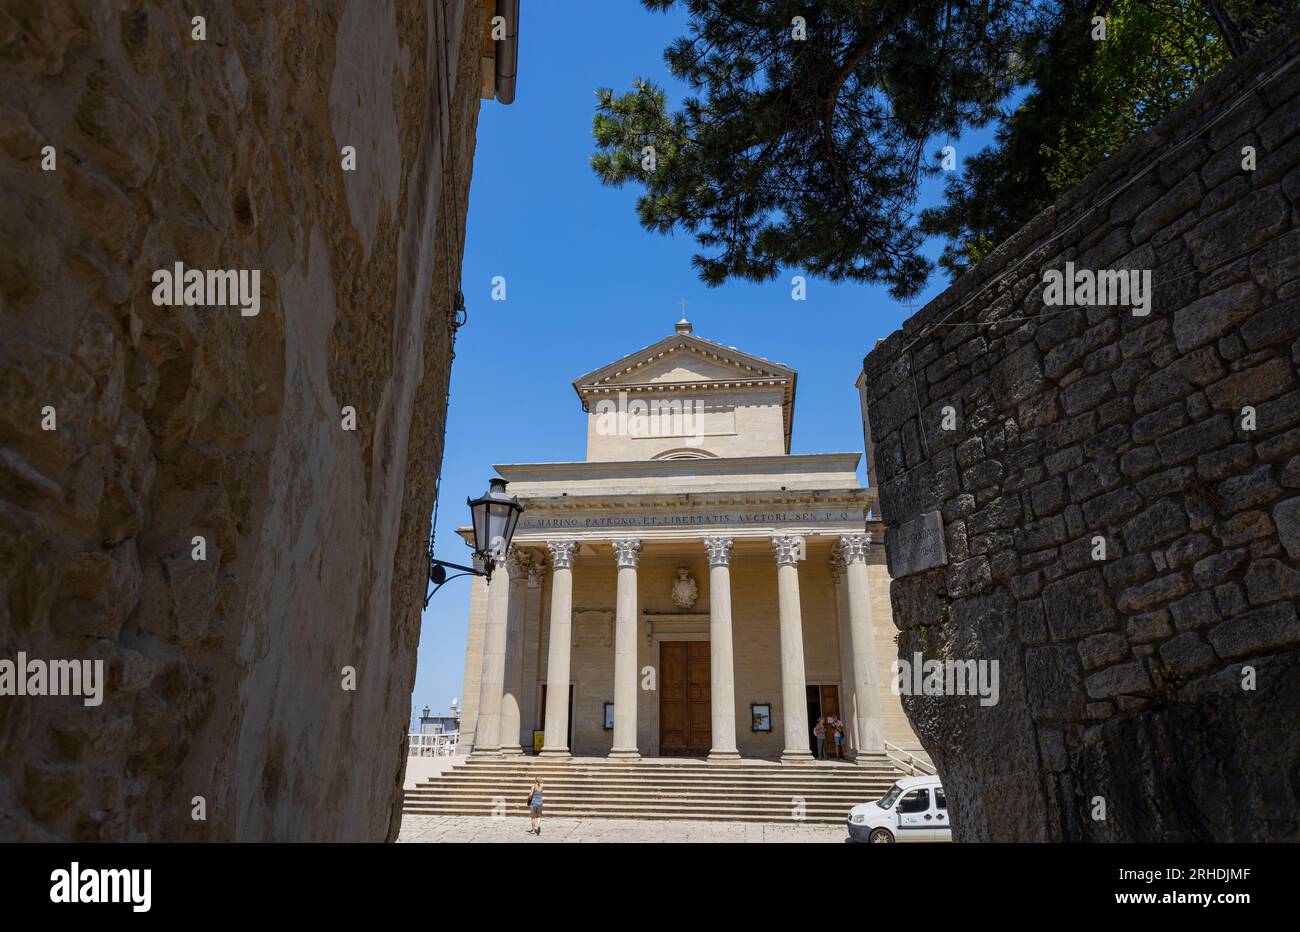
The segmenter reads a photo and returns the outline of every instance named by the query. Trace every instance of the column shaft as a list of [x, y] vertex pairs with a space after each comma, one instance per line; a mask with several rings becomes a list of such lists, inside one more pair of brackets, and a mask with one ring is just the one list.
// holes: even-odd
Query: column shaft
[[637, 746], [637, 566], [641, 544], [640, 540], [615, 540], [613, 544], [617, 561], [614, 682], [614, 722], [613, 745], [608, 757], [623, 760], [638, 760], [640, 756]]
[[507, 619], [509, 608], [509, 584], [506, 566], [495, 567], [488, 581], [488, 599], [480, 693], [474, 744], [472, 754], [478, 756], [499, 756], [501, 751], [501, 712], [504, 680]]
[[877, 673], [873, 623], [869, 593], [869, 574], [865, 558], [870, 535], [842, 535], [841, 547], [845, 555], [849, 610], [849, 623], [854, 675], [854, 719], [852, 723], [855, 733], [858, 755], [873, 755], [884, 753], [883, 723]]
[[797, 561], [803, 554], [804, 539], [797, 537], [775, 537], [772, 542], [777, 555], [780, 643], [783, 707], [784, 747], [781, 760], [785, 763], [799, 763], [812, 760], [809, 744], [806, 684], [802, 635], [801, 611]]
[[856, 745], [856, 737], [854, 727], [854, 688], [853, 645], [850, 629], [848, 600], [843, 558], [837, 547], [831, 562], [831, 572], [835, 598], [840, 667], [840, 716], [845, 723], [845, 751], [851, 754]]
[[545, 757], [567, 759], [571, 757], [568, 741], [569, 687], [572, 632], [572, 562], [577, 544], [571, 541], [553, 541], [547, 543], [552, 555], [552, 576], [544, 744], [541, 755]]
[[540, 641], [542, 598], [541, 588], [546, 570], [545, 560], [539, 554], [535, 554], [529, 573], [524, 621], [524, 633], [523, 685], [521, 701], [521, 744], [531, 752], [533, 745], [532, 732], [538, 725], [538, 677], [540, 658]]
[[733, 641], [729, 566], [733, 541], [729, 538], [706, 538], [705, 543], [710, 563], [709, 604], [710, 608], [711, 748], [708, 758], [710, 762], [730, 762], [740, 760], [736, 742], [736, 724]]
[[520, 734], [521, 728], [521, 705], [523, 685], [523, 632], [527, 594], [529, 559], [526, 555], [512, 548], [506, 560], [509, 577], [509, 592], [504, 659], [504, 679], [501, 709], [500, 743], [503, 756], [518, 756], [522, 754]]

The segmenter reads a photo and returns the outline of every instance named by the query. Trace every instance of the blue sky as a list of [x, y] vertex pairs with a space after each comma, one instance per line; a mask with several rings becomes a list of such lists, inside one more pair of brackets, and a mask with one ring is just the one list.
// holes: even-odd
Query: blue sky
[[[585, 458], [586, 420], [570, 383], [578, 376], [670, 335], [683, 298], [697, 335], [790, 365], [800, 372], [792, 453], [861, 451], [864, 444], [854, 381], [867, 351], [948, 284], [938, 271], [910, 309], [891, 298], [884, 287], [829, 283], [809, 277], [806, 302], [791, 301], [791, 269], [769, 284], [733, 283], [711, 290], [698, 281], [690, 264], [694, 241], [683, 233], [669, 238], [642, 230], [633, 211], [638, 188], [604, 188], [590, 169], [595, 89], [604, 85], [624, 93], [639, 76], [665, 86], [675, 106], [684, 91], [669, 75], [661, 54], [672, 39], [686, 32], [682, 13], [651, 14], [634, 0], [569, 0], [563, 4], [523, 2], [517, 98], [510, 107], [486, 101], [480, 115], [469, 203], [463, 282], [468, 318], [457, 339], [437, 526], [437, 554], [441, 559], [468, 563], [469, 551], [453, 531], [469, 521], [465, 500], [484, 491], [495, 463], [571, 461]], [[461, 694], [470, 579], [448, 582], [424, 613], [412, 707], [443, 711]], [[956, 147], [962, 159], [987, 143], [993, 134], [987, 128], [964, 137]], [[505, 275], [507, 300], [491, 301], [491, 280]], [[920, 205], [933, 204], [941, 183], [927, 183]], [[941, 244], [933, 242], [928, 254], [937, 259]]]

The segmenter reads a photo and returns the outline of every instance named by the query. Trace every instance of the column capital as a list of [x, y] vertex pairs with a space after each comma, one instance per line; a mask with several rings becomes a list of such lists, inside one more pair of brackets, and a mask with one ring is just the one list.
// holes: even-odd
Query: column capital
[[840, 536], [837, 545], [837, 549], [846, 565], [859, 562], [865, 563], [867, 547], [871, 544], [871, 536], [868, 532], [860, 534], [848, 534]]
[[554, 569], [571, 569], [577, 546], [577, 541], [569, 540], [559, 540], [557, 541], [548, 541], [547, 546], [551, 554]]
[[710, 566], [729, 566], [734, 542], [732, 538], [726, 537], [706, 537], [703, 542], [708, 556]]
[[776, 559], [777, 565], [793, 565], [805, 555], [805, 538], [798, 535], [778, 535], [772, 537], [772, 543]]
[[512, 579], [522, 579], [529, 571], [534, 558], [528, 552], [512, 546], [507, 553], [506, 564], [509, 575]]
[[636, 539], [615, 539], [612, 543], [618, 567], [637, 567], [639, 560], [639, 555], [642, 545], [641, 541]]
[[844, 576], [845, 572], [845, 559], [838, 542], [833, 547], [831, 555], [828, 561], [831, 576], [834, 583], [839, 583]]
[[545, 574], [548, 564], [545, 555], [539, 552], [534, 554], [530, 563], [528, 570], [528, 583], [530, 588], [540, 588], [543, 583]]

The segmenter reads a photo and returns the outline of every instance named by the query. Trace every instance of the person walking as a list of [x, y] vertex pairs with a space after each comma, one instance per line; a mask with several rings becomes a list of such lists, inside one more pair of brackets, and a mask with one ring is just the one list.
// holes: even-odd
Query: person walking
[[529, 793], [527, 802], [531, 819], [531, 826], [529, 833], [540, 836], [540, 819], [543, 809], [543, 781], [537, 777]]
[[826, 735], [826, 717], [819, 717], [814, 728], [814, 735], [816, 739], [816, 744], [817, 750], [816, 755], [818, 759], [825, 759]]

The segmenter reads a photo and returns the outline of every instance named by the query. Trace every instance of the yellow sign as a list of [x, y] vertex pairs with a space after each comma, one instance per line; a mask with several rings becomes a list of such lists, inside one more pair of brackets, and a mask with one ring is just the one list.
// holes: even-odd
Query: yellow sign
[[533, 736], [533, 750], [535, 754], [540, 754], [544, 744], [544, 730], [534, 730], [532, 734]]

